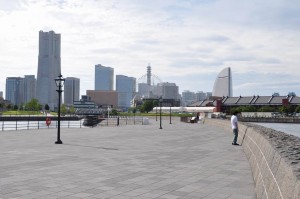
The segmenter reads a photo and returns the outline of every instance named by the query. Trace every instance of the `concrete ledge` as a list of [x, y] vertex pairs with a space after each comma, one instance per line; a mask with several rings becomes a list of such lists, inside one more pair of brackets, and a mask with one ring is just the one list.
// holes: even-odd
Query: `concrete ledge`
[[[257, 125], [246, 123], [239, 123], [239, 132], [238, 143], [242, 144], [242, 146], [251, 166], [253, 177], [256, 184], [256, 190], [257, 198], [282, 199], [300, 199], [300, 138]], [[204, 123], [211, 125], [217, 125], [223, 127], [230, 133], [232, 132], [231, 128], [230, 121], [217, 119], [207, 119]]]

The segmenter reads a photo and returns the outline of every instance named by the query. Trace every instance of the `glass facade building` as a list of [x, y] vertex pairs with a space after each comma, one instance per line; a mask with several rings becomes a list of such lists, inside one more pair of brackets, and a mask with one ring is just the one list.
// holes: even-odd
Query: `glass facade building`
[[114, 69], [110, 67], [103, 66], [100, 64], [96, 65], [95, 66], [95, 90], [108, 91], [109, 91], [113, 90], [114, 74]]
[[24, 97], [25, 103], [27, 103], [33, 99], [36, 98], [36, 80], [35, 75], [25, 75], [24, 78]]
[[79, 101], [80, 93], [80, 79], [78, 78], [72, 77], [68, 77], [65, 79], [64, 88], [64, 103], [67, 105], [73, 105], [74, 101]]
[[136, 93], [136, 78], [122, 75], [116, 75], [116, 90], [118, 93], [118, 107], [121, 108], [127, 108], [131, 106], [131, 102], [133, 99]]
[[14, 105], [18, 105], [18, 106], [24, 103], [24, 78], [18, 77], [7, 77], [6, 80], [6, 84], [5, 99], [9, 101]]

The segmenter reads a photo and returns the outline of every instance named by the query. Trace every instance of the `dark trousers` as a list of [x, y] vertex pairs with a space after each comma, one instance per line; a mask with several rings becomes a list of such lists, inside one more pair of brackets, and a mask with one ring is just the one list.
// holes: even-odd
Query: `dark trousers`
[[236, 144], [237, 143], [238, 133], [238, 129], [233, 129], [234, 139], [233, 140], [233, 144]]

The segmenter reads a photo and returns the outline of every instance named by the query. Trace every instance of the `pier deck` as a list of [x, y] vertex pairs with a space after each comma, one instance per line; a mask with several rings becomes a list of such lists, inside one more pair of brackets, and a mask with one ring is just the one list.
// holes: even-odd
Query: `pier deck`
[[61, 129], [61, 135], [62, 145], [55, 145], [56, 137], [56, 129], [9, 131], [0, 133], [0, 198], [42, 198], [46, 199], [55, 198], [85, 198], [118, 199], [198, 199], [202, 198], [209, 199], [256, 199], [251, 169], [241, 146], [231, 146], [232, 136], [231, 132], [226, 132], [222, 129], [204, 124], [193, 124], [174, 121], [172, 125], [163, 119], [163, 129], [159, 129], [159, 122], [150, 119], [150, 125], [133, 125], [114, 127], [101, 127], [78, 129]]

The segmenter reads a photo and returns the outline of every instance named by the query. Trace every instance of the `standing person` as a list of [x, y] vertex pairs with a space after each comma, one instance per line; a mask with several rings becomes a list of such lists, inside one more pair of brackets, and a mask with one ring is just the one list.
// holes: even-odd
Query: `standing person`
[[240, 145], [237, 143], [238, 133], [238, 119], [237, 117], [238, 111], [234, 111], [234, 112], [231, 118], [231, 125], [233, 130], [234, 138], [232, 144], [233, 145]]
[[196, 122], [198, 122], [200, 118], [199, 115], [200, 117], [200, 112], [197, 112], [196, 119], [195, 117]]

